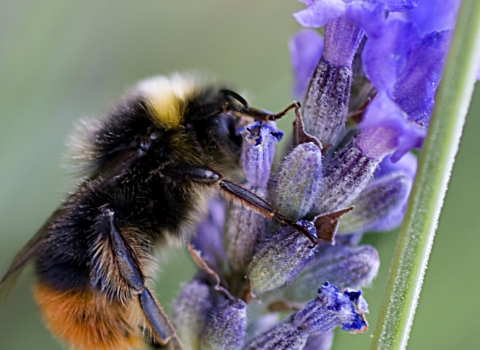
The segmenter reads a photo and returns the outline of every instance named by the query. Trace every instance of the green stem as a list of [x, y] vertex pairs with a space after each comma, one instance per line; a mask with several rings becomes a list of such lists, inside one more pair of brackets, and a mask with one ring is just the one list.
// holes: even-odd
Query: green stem
[[420, 157], [418, 170], [403, 224], [400, 230], [386, 291], [374, 336], [371, 349], [393, 350], [406, 348], [407, 343], [432, 245], [435, 231], [461, 136], [462, 129], [468, 109], [475, 82], [475, 78], [480, 58], [480, 0], [463, 0], [458, 17], [442, 79], [436, 97], [436, 104]]

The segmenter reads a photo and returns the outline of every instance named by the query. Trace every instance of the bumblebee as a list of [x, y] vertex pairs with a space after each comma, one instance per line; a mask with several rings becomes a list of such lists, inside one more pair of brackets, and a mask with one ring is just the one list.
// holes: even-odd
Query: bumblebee
[[144, 341], [154, 344], [166, 344], [170, 341], [177, 350], [181, 347], [171, 323], [146, 283], [155, 264], [152, 257], [154, 247], [165, 246], [170, 238], [188, 238], [204, 212], [208, 197], [218, 191], [230, 199], [245, 205], [269, 218], [274, 218], [311, 236], [310, 231], [280, 214], [265, 201], [238, 185], [225, 179], [239, 169], [239, 160], [242, 138], [236, 131], [243, 116], [263, 121], [276, 120], [298, 105], [293, 104], [280, 113], [273, 115], [250, 107], [240, 95], [223, 87], [208, 83], [199, 78], [177, 74], [170, 77], [159, 76], [140, 82], [103, 120], [85, 122], [76, 143], [77, 157], [82, 166], [84, 180], [46, 222], [37, 233], [17, 255], [0, 284], [3, 290], [30, 260], [35, 261], [37, 280], [34, 289], [34, 297], [40, 308], [47, 326], [55, 335], [75, 349], [131, 349], [142, 345]]

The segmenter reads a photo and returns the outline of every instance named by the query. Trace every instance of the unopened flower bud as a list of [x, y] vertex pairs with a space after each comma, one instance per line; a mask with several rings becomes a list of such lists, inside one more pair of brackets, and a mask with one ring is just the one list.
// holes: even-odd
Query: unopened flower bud
[[335, 144], [344, 128], [347, 116], [348, 104], [352, 72], [350, 67], [342, 67], [336, 66], [326, 61], [323, 57], [318, 64], [310, 81], [305, 100], [303, 111], [305, 130], [307, 133], [315, 137], [325, 146]]
[[334, 156], [324, 166], [324, 176], [322, 186], [316, 199], [312, 210], [315, 214], [333, 211], [347, 204], [353, 200], [368, 183], [381, 159], [374, 159], [367, 156], [356, 144], [356, 138], [352, 138], [346, 145], [336, 152]]
[[337, 244], [333, 246], [325, 244], [321, 244], [316, 253], [313, 261], [306, 266], [300, 274], [286, 290], [285, 295], [288, 300], [295, 301], [305, 301], [314, 297], [317, 290], [322, 284], [328, 281], [342, 289], [347, 287], [352, 288], [358, 288], [369, 285], [378, 272], [379, 264], [379, 259], [377, 251], [372, 247], [367, 245], [359, 246], [352, 246], [341, 244]]
[[279, 172], [274, 201], [278, 210], [284, 215], [293, 219], [299, 219], [303, 217], [307, 214], [316, 198], [318, 190], [320, 186], [322, 174], [322, 165], [321, 161], [322, 157], [320, 149], [313, 143], [309, 142], [298, 145], [288, 154], [282, 164], [281, 171]]
[[401, 171], [397, 171], [388, 175], [383, 176], [371, 182], [359, 195], [351, 204], [356, 208], [354, 210], [344, 215], [340, 222], [339, 233], [365, 232], [378, 225], [386, 227], [393, 228], [400, 223], [392, 218], [391, 214], [395, 215], [399, 212], [403, 213], [412, 185], [412, 180], [409, 175]]
[[246, 326], [246, 305], [241, 299], [236, 299], [234, 300], [227, 300], [216, 308], [214, 308], [211, 312], [210, 318], [204, 330], [201, 341], [201, 349], [222, 350], [227, 349], [232, 350], [241, 349], [244, 341]]
[[311, 242], [304, 234], [300, 233], [289, 227], [282, 227], [279, 232], [273, 235], [254, 256], [249, 267], [249, 276], [254, 293], [263, 293], [278, 288], [294, 278], [313, 256], [314, 250], [311, 246]]

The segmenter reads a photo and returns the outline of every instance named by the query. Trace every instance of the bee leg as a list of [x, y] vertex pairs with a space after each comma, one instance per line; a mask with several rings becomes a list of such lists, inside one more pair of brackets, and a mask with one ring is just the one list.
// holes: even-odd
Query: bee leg
[[176, 335], [176, 332], [167, 315], [148, 288], [145, 284], [145, 279], [133, 255], [134, 249], [128, 245], [117, 228], [114, 221], [114, 212], [109, 209], [104, 209], [103, 215], [107, 218], [110, 237], [112, 241], [112, 246], [116, 256], [121, 257], [123, 262], [122, 267], [122, 275], [126, 278], [129, 285], [138, 295], [140, 305], [148, 322], [158, 338], [159, 342], [164, 345], [171, 341], [174, 349], [181, 350], [182, 346]]
[[273, 208], [273, 206], [252, 192], [234, 183], [223, 179], [221, 174], [207, 167], [198, 167], [186, 165], [178, 165], [174, 167], [163, 169], [162, 173], [170, 177], [185, 181], [191, 181], [208, 185], [218, 184], [226, 198], [232, 201], [237, 202], [253, 210], [269, 219], [276, 218], [281, 224], [290, 226], [302, 233], [315, 245], [319, 243], [319, 238], [314, 235], [304, 223], [294, 221], [286, 217]]
[[319, 238], [313, 234], [305, 224], [305, 223], [295, 221], [286, 217], [273, 208], [272, 205], [267, 202], [252, 192], [234, 183], [222, 179], [219, 183], [221, 189], [228, 199], [246, 206], [271, 220], [274, 216], [282, 225], [288, 225], [302, 233], [311, 241], [314, 246], [319, 243]]
[[264, 111], [249, 107], [239, 106], [235, 106], [233, 105], [228, 107], [227, 110], [231, 110], [234, 115], [247, 116], [252, 118], [256, 120], [265, 121], [274, 121], [281, 118], [285, 115], [291, 110], [294, 109], [299, 112], [301, 106], [300, 102], [295, 101], [288, 106], [282, 111], [276, 114], [272, 114]]
[[147, 287], [145, 287], [139, 295], [139, 298], [142, 309], [150, 325], [158, 336], [160, 344], [165, 345], [169, 342], [171, 342], [174, 349], [181, 350], [182, 346], [176, 335], [176, 332], [167, 315], [163, 309]]

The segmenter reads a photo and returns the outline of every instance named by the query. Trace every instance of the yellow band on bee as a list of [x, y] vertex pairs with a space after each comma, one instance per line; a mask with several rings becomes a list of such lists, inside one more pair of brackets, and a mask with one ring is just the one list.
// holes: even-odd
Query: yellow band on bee
[[139, 89], [145, 96], [151, 110], [153, 122], [158, 125], [166, 129], [172, 129], [178, 127], [183, 121], [183, 115], [185, 111], [185, 103], [187, 98], [191, 95], [195, 88], [195, 82], [193, 78], [174, 74], [170, 78], [163, 76], [158, 76], [144, 81], [139, 84]]

